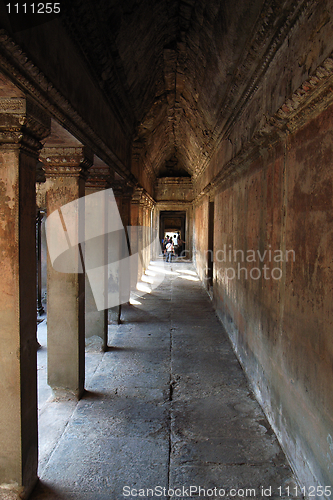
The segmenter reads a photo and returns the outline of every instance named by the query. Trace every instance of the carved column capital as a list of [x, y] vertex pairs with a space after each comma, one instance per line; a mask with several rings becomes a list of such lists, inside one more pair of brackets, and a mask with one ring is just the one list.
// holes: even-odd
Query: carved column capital
[[50, 178], [60, 176], [81, 177], [85, 177], [89, 168], [90, 168], [93, 162], [93, 154], [89, 148], [83, 146], [81, 147], [44, 147], [41, 153], [40, 157], [43, 162], [46, 176]]
[[97, 189], [106, 189], [110, 186], [112, 181], [109, 167], [107, 165], [101, 166], [92, 165], [87, 173], [86, 183], [85, 184], [86, 188]]
[[50, 134], [51, 124], [51, 117], [30, 98], [16, 97], [0, 97], [0, 145], [10, 147], [18, 147], [33, 155], [37, 155], [44, 145], [40, 142]]
[[132, 197], [132, 202], [133, 204], [137, 204], [142, 203], [142, 200], [144, 189], [140, 187], [135, 187], [134, 190]]
[[125, 183], [123, 180], [114, 180], [111, 185], [114, 195], [117, 197], [123, 196], [124, 193]]
[[131, 201], [133, 196], [133, 187], [126, 185], [123, 190], [123, 199], [126, 200]]
[[152, 197], [144, 190], [144, 188], [139, 187], [135, 187], [132, 196], [132, 203], [135, 204], [139, 204], [143, 207], [148, 208], [153, 208], [156, 203]]

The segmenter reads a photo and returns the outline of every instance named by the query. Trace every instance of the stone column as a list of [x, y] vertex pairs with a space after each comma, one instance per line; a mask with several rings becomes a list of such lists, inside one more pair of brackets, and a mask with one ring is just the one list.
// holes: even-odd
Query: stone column
[[152, 221], [151, 217], [153, 206], [151, 201], [149, 199], [147, 218], [147, 224], [149, 228], [148, 237], [148, 250], [147, 263], [147, 267], [148, 267], [152, 258], [152, 246], [153, 240], [152, 225]]
[[148, 244], [148, 240], [147, 219], [147, 215], [148, 209], [146, 199], [143, 200], [142, 209], [142, 216], [143, 220], [142, 224], [143, 228], [143, 246], [142, 251], [143, 261], [143, 265], [142, 274], [145, 274], [144, 273], [147, 268], [148, 248], [147, 249]]
[[[102, 350], [107, 351], [108, 331], [108, 309], [100, 311], [97, 310], [95, 301], [89, 281], [86, 275], [85, 282], [85, 335], [86, 339], [96, 336], [101, 338], [102, 342]], [[106, 266], [108, 262], [107, 255], [107, 244], [108, 240], [107, 231], [107, 217], [103, 218], [97, 221], [93, 214], [87, 212], [86, 206], [86, 225], [91, 222], [100, 224], [101, 232], [105, 232], [105, 237], [100, 239], [95, 245], [89, 245], [88, 241], [85, 250], [85, 259], [86, 267], [91, 268], [101, 266], [104, 262]], [[85, 196], [107, 189], [110, 185], [110, 172], [108, 167], [96, 167], [94, 166], [89, 169], [89, 173], [85, 185]], [[107, 288], [107, 282], [103, 285]], [[108, 209], [105, 205], [104, 210]], [[92, 221], [89, 217], [93, 217]]]
[[109, 258], [111, 262], [117, 260], [119, 266], [117, 275], [115, 280], [118, 286], [119, 298], [119, 305], [116, 306], [109, 309], [109, 321], [121, 323], [121, 309], [122, 299], [124, 290], [128, 290], [130, 285], [127, 281], [127, 274], [122, 273], [121, 264], [121, 260], [129, 255], [127, 241], [127, 237], [125, 229], [123, 209], [124, 180], [116, 180], [112, 182], [112, 188], [122, 223], [124, 227], [124, 231], [115, 233], [109, 235], [108, 244], [108, 248]]
[[131, 225], [131, 202], [133, 191], [133, 189], [129, 187], [125, 187], [123, 191], [122, 202], [122, 206], [121, 215], [124, 226], [126, 228]]
[[153, 250], [152, 257], [153, 259], [157, 259], [160, 255], [161, 253], [161, 241], [160, 236], [159, 217], [159, 213], [160, 213], [156, 206], [154, 207], [153, 208], [153, 231], [158, 234], [158, 240], [154, 246], [152, 250]]
[[[48, 254], [47, 279], [48, 369], [48, 383], [57, 396], [62, 396], [80, 398], [84, 389], [85, 367], [85, 320], [84, 316], [85, 298], [85, 273], [64, 273], [56, 271], [52, 265]], [[41, 153], [48, 185], [46, 200], [48, 216], [65, 205], [85, 195], [85, 172], [91, 166], [93, 155], [86, 147], [46, 147]]]
[[[36, 169], [39, 151], [42, 145], [39, 141], [48, 135], [50, 130], [50, 118], [34, 103], [18, 92], [7, 98], [2, 91], [0, 99], [0, 246], [0, 350], [1, 354], [0, 373], [1, 396], [0, 413], [0, 432], [1, 436], [0, 459], [0, 498], [18, 499], [28, 496], [37, 481], [38, 447], [37, 404], [36, 283], [36, 250], [35, 229], [36, 207], [35, 187]], [[15, 87], [8, 83], [10, 91]]]
[[[138, 269], [137, 278], [136, 282], [140, 280], [143, 272], [143, 259], [142, 255], [143, 245], [143, 234], [141, 229], [143, 225], [143, 188], [136, 187], [133, 194], [131, 202], [131, 226], [133, 226], [131, 233], [131, 244], [132, 254], [138, 254]], [[134, 280], [131, 285], [131, 287], [135, 288]]]
[[36, 221], [36, 251], [37, 273], [37, 312], [40, 317], [45, 312], [42, 303], [42, 274], [41, 251], [41, 228], [42, 220], [44, 216], [44, 212], [40, 210], [37, 210]]
[[144, 229], [143, 230], [143, 248], [142, 252], [143, 256], [143, 272], [148, 268], [152, 255], [151, 250], [151, 246], [153, 239], [152, 229], [151, 224], [151, 214], [153, 207], [153, 201], [151, 197], [146, 193], [142, 196], [143, 225]]

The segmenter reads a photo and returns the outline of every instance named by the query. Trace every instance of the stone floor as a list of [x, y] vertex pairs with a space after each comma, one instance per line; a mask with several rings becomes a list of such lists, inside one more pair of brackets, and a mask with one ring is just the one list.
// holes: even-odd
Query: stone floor
[[[134, 304], [123, 307], [123, 324], [109, 326], [109, 351], [103, 354], [90, 347], [86, 355], [87, 371], [85, 397], [79, 402], [53, 400], [45, 379], [46, 347], [39, 350], [40, 482], [32, 496], [32, 500], [103, 500], [143, 498], [257, 498], [288, 498], [288, 492], [293, 493], [296, 482], [274, 435], [251, 391], [226, 335], [214, 312], [210, 301], [190, 263], [176, 263], [168, 264], [164, 281], [149, 294], [135, 297]], [[162, 269], [162, 262], [154, 262], [150, 267], [146, 281], [154, 280]], [[46, 346], [46, 321], [39, 328], [39, 341]]]

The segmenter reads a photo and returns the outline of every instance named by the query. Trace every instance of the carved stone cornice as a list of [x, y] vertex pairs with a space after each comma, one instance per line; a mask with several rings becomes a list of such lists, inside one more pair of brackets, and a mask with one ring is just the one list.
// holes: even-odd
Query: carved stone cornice
[[333, 103], [333, 51], [316, 70], [313, 75], [302, 84], [285, 103], [281, 106], [277, 112], [269, 121], [263, 133], [269, 133], [274, 127], [283, 131], [294, 132]]
[[20, 147], [30, 154], [36, 155], [43, 146], [41, 142], [44, 139], [50, 134], [51, 122], [51, 117], [30, 98], [6, 97], [0, 97], [0, 144]]
[[86, 176], [86, 172], [91, 166], [93, 162], [93, 154], [89, 148], [83, 147], [67, 147], [63, 148], [55, 147], [44, 147], [39, 158], [43, 161], [46, 177], [69, 176], [73, 177], [82, 176]]

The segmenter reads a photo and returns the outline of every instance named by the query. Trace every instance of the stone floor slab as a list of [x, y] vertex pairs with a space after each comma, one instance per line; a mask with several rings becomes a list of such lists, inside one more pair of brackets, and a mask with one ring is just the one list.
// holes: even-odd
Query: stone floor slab
[[[205, 489], [205, 494], [199, 495], [198, 490], [179, 498], [222, 498], [208, 489], [223, 488], [226, 492], [223, 499], [243, 498], [242, 489], [255, 490], [255, 499], [260, 500], [268, 497], [262, 490], [271, 488], [271, 496], [286, 500], [284, 495], [279, 496], [278, 487], [295, 486], [295, 479], [274, 435], [248, 384], [245, 376], [232, 350], [231, 345], [191, 264], [177, 262], [171, 264], [161, 285], [148, 295], [137, 298], [138, 304], [134, 306], [125, 305], [122, 309], [122, 325], [109, 325], [109, 349], [106, 353], [94, 352], [92, 343], [86, 351], [87, 378], [85, 395], [80, 402], [52, 401], [46, 382], [46, 344], [44, 340], [40, 358], [40, 437], [41, 465], [39, 471], [41, 481], [31, 498], [35, 500], [116, 500], [144, 497], [139, 491], [155, 493], [144, 498], [173, 498], [172, 489], [192, 486]], [[166, 496], [162, 494], [154, 488], [166, 488]], [[161, 266], [161, 262], [152, 264], [156, 272]], [[129, 495], [123, 495], [125, 485], [130, 489]], [[230, 495], [230, 490], [237, 488], [236, 495]]]

